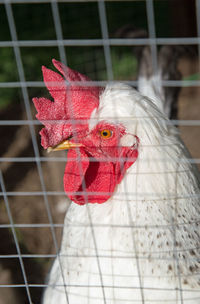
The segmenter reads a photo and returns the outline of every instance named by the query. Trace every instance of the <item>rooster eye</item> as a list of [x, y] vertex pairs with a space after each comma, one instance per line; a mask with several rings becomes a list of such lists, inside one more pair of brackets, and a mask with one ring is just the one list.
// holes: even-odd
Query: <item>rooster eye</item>
[[101, 130], [100, 133], [101, 137], [105, 139], [108, 139], [112, 137], [113, 133], [111, 130], [110, 130], [104, 129], [106, 130]]

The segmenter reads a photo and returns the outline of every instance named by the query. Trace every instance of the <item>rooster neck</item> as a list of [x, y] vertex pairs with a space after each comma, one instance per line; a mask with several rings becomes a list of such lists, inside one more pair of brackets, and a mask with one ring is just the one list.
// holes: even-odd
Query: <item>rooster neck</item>
[[[120, 184], [117, 186], [113, 195], [108, 201], [103, 204], [89, 204], [82, 207], [72, 203], [66, 216], [67, 225], [74, 224], [86, 226], [95, 223], [95, 225], [143, 225], [170, 225], [175, 216], [179, 222], [189, 221], [192, 218], [196, 218], [197, 206], [195, 206], [197, 198], [190, 199], [190, 214], [185, 206], [189, 196], [194, 195], [199, 191], [199, 179], [188, 161], [182, 149], [181, 144], [177, 145], [171, 143], [171, 145], [160, 147], [153, 146], [151, 147], [141, 147], [138, 159], [127, 171]], [[156, 159], [152, 161], [152, 155]], [[180, 163], [180, 155], [182, 159]]]
[[[182, 151], [182, 146], [165, 147], [165, 152], [169, 159], [167, 163], [149, 160], [153, 157], [163, 159], [163, 147], [141, 147], [138, 160], [128, 169], [123, 179], [116, 189], [114, 194], [105, 204], [89, 204], [82, 206], [72, 203], [66, 215], [61, 248], [61, 253], [65, 258], [63, 262], [64, 269], [69, 269], [67, 279], [72, 284], [83, 283], [89, 278], [95, 284], [99, 278], [99, 270], [96, 265], [97, 255], [100, 262], [101, 270], [108, 285], [113, 284], [113, 270], [116, 271], [116, 278], [121, 278], [120, 286], [138, 286], [137, 262], [136, 255], [140, 260], [140, 275], [144, 281], [145, 286], [158, 286], [175, 288], [177, 278], [174, 253], [176, 248], [180, 259], [180, 272], [183, 279], [190, 273], [189, 287], [197, 286], [196, 276], [191, 276], [197, 264], [199, 240], [199, 230], [197, 217], [200, 212], [200, 208], [197, 197], [193, 199], [192, 194], [197, 193], [199, 185], [196, 180], [194, 172]], [[183, 163], [173, 160], [182, 155]], [[142, 159], [147, 157], [147, 163]], [[139, 296], [134, 294], [134, 298]]]

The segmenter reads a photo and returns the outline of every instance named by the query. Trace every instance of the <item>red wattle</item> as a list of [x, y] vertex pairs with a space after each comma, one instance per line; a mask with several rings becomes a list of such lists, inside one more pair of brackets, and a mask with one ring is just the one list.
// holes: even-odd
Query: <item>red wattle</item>
[[108, 200], [112, 195], [114, 191], [116, 186], [120, 183], [127, 169], [134, 163], [137, 158], [138, 154], [138, 150], [132, 150], [129, 148], [122, 148], [122, 153], [121, 157], [126, 159], [123, 162], [99, 161], [95, 159], [86, 151], [82, 147], [78, 150], [69, 150], [68, 155], [68, 159], [66, 166], [64, 176], [64, 187], [65, 191], [70, 199], [76, 203], [82, 205], [88, 203], [97, 203], [101, 204]]

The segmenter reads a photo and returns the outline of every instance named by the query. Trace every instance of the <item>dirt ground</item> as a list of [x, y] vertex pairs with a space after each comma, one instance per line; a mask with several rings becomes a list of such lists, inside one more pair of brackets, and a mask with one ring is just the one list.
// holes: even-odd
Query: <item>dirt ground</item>
[[[178, 119], [183, 120], [200, 120], [200, 87], [182, 87], [179, 97], [178, 106]], [[180, 133], [183, 140], [185, 144], [189, 150], [193, 159], [200, 159], [200, 125], [197, 126], [179, 126]], [[179, 65], [182, 72], [183, 76], [187, 77], [187, 76], [198, 73], [198, 68], [199, 66], [196, 60], [193, 61], [186, 59], [180, 61]], [[198, 166], [200, 170], [200, 163], [197, 163]]]

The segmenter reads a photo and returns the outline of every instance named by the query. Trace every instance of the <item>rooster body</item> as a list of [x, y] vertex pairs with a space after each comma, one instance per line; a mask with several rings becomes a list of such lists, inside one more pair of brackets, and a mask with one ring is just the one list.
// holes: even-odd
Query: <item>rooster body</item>
[[[200, 211], [199, 196], [200, 182], [198, 172], [188, 160], [188, 152], [182, 143], [176, 130], [165, 116], [153, 102], [130, 87], [122, 84], [109, 84], [99, 96], [99, 105], [93, 109], [90, 115], [87, 132], [74, 140], [83, 145], [67, 156], [73, 160], [67, 163], [64, 179], [64, 187], [69, 196], [73, 200], [66, 214], [60, 254], [56, 259], [49, 274], [48, 285], [44, 294], [43, 303], [78, 304], [86, 304], [159, 303], [182, 303], [195, 304], [200, 303], [200, 282], [199, 267], [200, 259], [199, 240], [199, 215]], [[112, 130], [112, 135], [110, 139], [98, 141], [102, 130]], [[108, 196], [100, 193], [102, 189], [112, 193]], [[97, 169], [90, 164], [94, 161], [100, 165]], [[115, 147], [111, 144], [115, 139]], [[93, 169], [97, 170], [93, 177]], [[79, 184], [75, 191], [75, 183]], [[91, 159], [88, 165], [89, 155]]]

